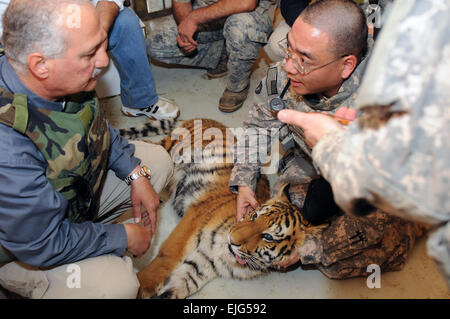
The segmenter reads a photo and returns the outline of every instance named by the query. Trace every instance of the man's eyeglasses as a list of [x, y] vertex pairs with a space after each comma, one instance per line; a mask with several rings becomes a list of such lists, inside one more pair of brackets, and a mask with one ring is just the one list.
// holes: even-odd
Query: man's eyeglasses
[[294, 51], [289, 45], [288, 36], [288, 32], [285, 38], [279, 41], [278, 45], [282, 50], [285, 56], [285, 63], [289, 59], [291, 59], [294, 67], [302, 76], [307, 75], [314, 71], [329, 65], [337, 61], [342, 58], [348, 55], [344, 55], [327, 63], [320, 66], [314, 67], [310, 66], [305, 62], [303, 60], [300, 53]]

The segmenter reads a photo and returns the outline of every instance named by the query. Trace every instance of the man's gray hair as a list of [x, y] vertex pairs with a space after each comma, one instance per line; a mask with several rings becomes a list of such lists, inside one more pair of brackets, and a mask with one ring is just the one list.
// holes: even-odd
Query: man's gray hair
[[66, 36], [67, 29], [62, 27], [61, 20], [61, 16], [63, 5], [72, 4], [86, 4], [88, 0], [12, 0], [4, 14], [3, 19], [3, 33], [1, 42], [5, 50], [5, 53], [16, 72], [24, 73], [28, 70], [27, 61], [28, 55], [34, 52], [39, 52], [48, 58], [58, 58], [64, 55], [66, 50]]

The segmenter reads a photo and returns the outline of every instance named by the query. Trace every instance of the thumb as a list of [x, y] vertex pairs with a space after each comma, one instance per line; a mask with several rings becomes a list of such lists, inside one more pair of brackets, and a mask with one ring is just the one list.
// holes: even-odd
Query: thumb
[[289, 124], [291, 124], [302, 127], [307, 116], [305, 113], [294, 110], [286, 109], [278, 112], [278, 119], [282, 122]]
[[253, 209], [257, 209], [259, 206], [259, 204], [257, 200], [255, 199], [257, 198], [251, 198], [249, 201], [249, 203]]

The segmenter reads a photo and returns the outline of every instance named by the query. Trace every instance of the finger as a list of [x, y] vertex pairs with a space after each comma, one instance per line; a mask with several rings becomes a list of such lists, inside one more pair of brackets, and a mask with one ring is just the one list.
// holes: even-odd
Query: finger
[[185, 40], [192, 45], [192, 46], [197, 47], [198, 43], [191, 37], [189, 36], [188, 38], [187, 36]]
[[356, 118], [356, 113], [357, 113], [355, 109], [344, 107], [342, 107], [338, 109], [335, 114], [336, 117], [352, 121], [353, 120]]
[[149, 215], [150, 222], [151, 226], [151, 230], [152, 234], [155, 233], [156, 229], [157, 219], [156, 212], [150, 212]]
[[256, 199], [252, 199], [254, 200], [251, 200], [250, 204], [252, 209], [254, 210], [258, 209], [259, 205], [258, 201]]
[[298, 111], [292, 110], [283, 110], [279, 111], [277, 116], [280, 121], [289, 124], [291, 124], [302, 127], [303, 126], [307, 116], [307, 114]]
[[133, 203], [133, 210], [134, 222], [136, 223], [140, 223], [141, 221], [142, 216], [141, 213], [141, 207], [140, 202], [138, 203]]

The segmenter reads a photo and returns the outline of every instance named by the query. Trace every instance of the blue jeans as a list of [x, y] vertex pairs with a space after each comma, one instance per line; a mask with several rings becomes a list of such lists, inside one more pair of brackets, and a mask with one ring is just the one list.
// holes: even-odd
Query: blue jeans
[[109, 31], [109, 40], [108, 49], [117, 68], [120, 76], [121, 100], [124, 106], [135, 108], [145, 108], [156, 103], [158, 99], [155, 87], [155, 83], [146, 52], [146, 41], [140, 25], [139, 20], [135, 13], [130, 8], [123, 8], [119, 13]]

